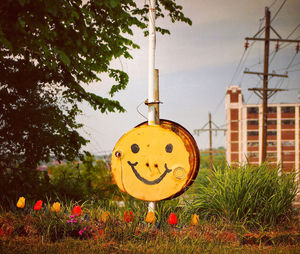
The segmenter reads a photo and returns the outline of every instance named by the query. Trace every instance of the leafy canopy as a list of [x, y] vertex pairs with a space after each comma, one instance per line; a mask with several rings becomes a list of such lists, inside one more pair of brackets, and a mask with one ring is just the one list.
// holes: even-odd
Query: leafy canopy
[[[124, 108], [115, 99], [102, 97], [86, 91], [80, 84], [101, 81], [98, 74], [107, 73], [115, 82], [109, 93], [110, 97], [120, 90], [125, 88], [128, 82], [128, 75], [121, 70], [112, 68], [109, 63], [118, 57], [131, 58], [129, 51], [139, 47], [129, 38], [133, 33], [133, 27], [143, 30], [147, 34], [148, 1], [114, 0], [2, 0], [0, 4], [0, 156], [1, 166], [14, 166], [17, 162], [33, 168], [41, 160], [47, 161], [51, 155], [59, 159], [74, 159], [79, 153], [81, 146], [87, 142], [76, 130], [82, 126], [75, 121], [76, 114], [81, 113], [77, 106], [78, 102], [86, 101], [96, 110], [103, 112], [124, 112]], [[169, 16], [172, 22], [180, 21], [191, 24], [190, 20], [182, 12], [182, 7], [176, 4], [174, 0], [157, 0], [157, 18], [164, 18], [165, 14]], [[166, 29], [158, 27], [156, 29], [163, 34], [170, 32]]]

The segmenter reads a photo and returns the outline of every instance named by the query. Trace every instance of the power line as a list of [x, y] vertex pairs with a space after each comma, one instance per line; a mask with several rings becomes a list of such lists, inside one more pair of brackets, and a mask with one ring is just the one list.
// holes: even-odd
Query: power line
[[278, 1], [276, 0], [269, 6], [269, 8], [273, 8], [271, 7]]
[[300, 71], [300, 69], [297, 69], [293, 70], [289, 70], [289, 72], [293, 72]]
[[284, 0], [284, 1], [281, 6], [280, 6], [278, 10], [273, 17], [270, 22], [271, 24], [272, 22], [276, 17], [286, 2], [286, 0]]
[[232, 78], [230, 82], [231, 85], [233, 81], [235, 76], [238, 71], [244, 57], [246, 52], [246, 49], [244, 49], [244, 51], [240, 60], [237, 66]]
[[[255, 40], [253, 41], [259, 40], [264, 41], [265, 48], [264, 49], [264, 68], [263, 73], [245, 71], [244, 73], [250, 74], [263, 75], [263, 88], [251, 88], [258, 96], [262, 98], [263, 103], [262, 108], [263, 113], [262, 126], [263, 126], [262, 131], [262, 148], [261, 152], [262, 156], [262, 162], [266, 161], [267, 141], [267, 117], [268, 99], [278, 91], [282, 89], [272, 89], [268, 88], [268, 82], [269, 76], [274, 77], [287, 77], [287, 75], [283, 75], [279, 74], [269, 73], [269, 46], [271, 41], [277, 41], [277, 43], [281, 42], [297, 42], [299, 45], [299, 41], [297, 40], [282, 39], [275, 29], [271, 25], [271, 23], [276, 17], [286, 2], [286, 0], [284, 1], [272, 19], [271, 19], [271, 14], [268, 7], [265, 8], [265, 38], [256, 38], [256, 36], [250, 38], [246, 38], [246, 41], [251, 40]], [[271, 30], [276, 34], [278, 38], [274, 39], [270, 37], [270, 32]], [[280, 46], [277, 44], [277, 50]]]
[[[234, 73], [230, 82], [230, 84], [232, 84], [236, 75], [239, 71], [239, 68], [244, 65], [245, 62], [249, 54], [249, 52], [252, 48], [252, 47], [255, 43], [255, 41], [253, 41], [249, 46], [247, 41], [245, 44], [245, 49], [238, 64]], [[259, 36], [260, 38], [260, 34], [262, 31], [262, 23], [264, 19], [265, 18], [261, 18], [260, 20], [259, 18], [259, 25], [258, 30], [256, 34], [256, 36]], [[244, 56], [245, 58], [243, 61]], [[246, 50], [247, 51], [247, 55], [246, 52]], [[245, 55], [246, 54], [246, 57]]]
[[291, 37], [290, 36], [298, 29], [299, 26], [300, 28], [300, 22], [287, 37], [287, 39]]
[[[288, 42], [287, 44], [281, 47], [281, 49], [283, 49], [289, 46], [292, 42]], [[294, 39], [296, 40], [300, 39], [300, 36], [299, 36]], [[281, 43], [284, 44], [286, 43]]]

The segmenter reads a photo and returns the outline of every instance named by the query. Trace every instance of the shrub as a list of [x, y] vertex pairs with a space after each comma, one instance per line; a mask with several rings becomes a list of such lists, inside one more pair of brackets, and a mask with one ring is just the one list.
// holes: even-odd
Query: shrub
[[57, 195], [61, 199], [68, 199], [77, 200], [92, 199], [109, 199], [114, 197], [120, 195], [120, 192], [115, 184], [113, 184], [112, 177], [110, 170], [106, 168], [106, 163], [102, 160], [97, 160], [92, 156], [87, 156], [82, 163], [68, 162], [66, 164], [56, 165], [49, 166], [48, 169], [50, 173], [50, 183]]
[[196, 191], [195, 199], [192, 205], [192, 209], [205, 216], [211, 216], [226, 219], [233, 222], [240, 222], [247, 225], [255, 225], [270, 226], [274, 225], [287, 216], [292, 211], [292, 204], [297, 192], [297, 187], [294, 174], [284, 174], [279, 176], [277, 170], [271, 169], [266, 164], [256, 167], [248, 165], [235, 168], [215, 168], [211, 179], [207, 177], [209, 184], [207, 185], [202, 182], [197, 182], [195, 187]]
[[0, 208], [4, 209], [6, 207], [13, 207], [20, 196], [25, 196], [30, 199], [39, 199], [45, 196], [51, 192], [51, 186], [49, 183], [49, 178], [46, 172], [41, 172], [36, 170], [36, 169], [21, 167], [17, 165], [15, 168], [0, 168]]

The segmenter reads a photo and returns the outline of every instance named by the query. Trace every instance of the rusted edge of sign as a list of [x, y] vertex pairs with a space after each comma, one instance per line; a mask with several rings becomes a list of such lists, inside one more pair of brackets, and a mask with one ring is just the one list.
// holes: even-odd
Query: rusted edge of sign
[[[170, 120], [160, 119], [160, 126], [164, 128], [168, 129], [172, 131], [182, 138], [182, 139], [187, 150], [189, 154], [189, 163], [191, 167], [191, 170], [189, 171], [188, 180], [181, 190], [167, 199], [172, 199], [179, 196], [188, 189], [195, 180], [197, 176], [199, 170], [200, 162], [200, 153], [196, 142], [192, 135], [191, 135], [189, 131], [179, 124]], [[144, 125], [148, 125], [148, 122], [144, 122], [136, 126], [137, 127]]]

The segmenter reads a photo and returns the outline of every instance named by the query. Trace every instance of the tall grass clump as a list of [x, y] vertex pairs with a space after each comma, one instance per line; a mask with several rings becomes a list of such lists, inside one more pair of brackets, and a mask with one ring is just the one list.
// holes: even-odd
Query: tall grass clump
[[271, 169], [266, 163], [256, 167], [248, 165], [237, 167], [215, 168], [211, 178], [208, 177], [209, 184], [203, 184], [200, 182], [196, 182], [196, 193], [194, 201], [192, 205], [193, 210], [207, 218], [212, 217], [227, 220], [231, 222], [238, 222], [248, 226], [261, 226], [266, 227], [275, 225], [281, 221], [288, 218], [292, 210], [292, 203], [297, 193], [297, 184], [295, 181], [295, 174], [286, 174], [278, 175], [277, 169]]

